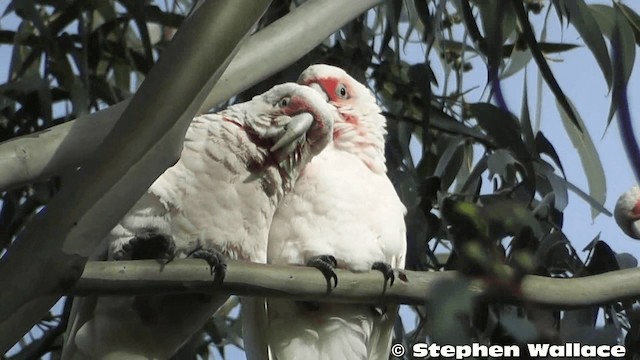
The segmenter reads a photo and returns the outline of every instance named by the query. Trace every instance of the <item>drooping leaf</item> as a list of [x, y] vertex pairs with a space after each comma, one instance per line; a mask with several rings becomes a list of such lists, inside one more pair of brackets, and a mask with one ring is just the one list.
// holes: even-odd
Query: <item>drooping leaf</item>
[[615, 254], [611, 247], [603, 241], [598, 241], [595, 245], [592, 251], [588, 262], [586, 268], [590, 276], [604, 273], [611, 271], [619, 270], [620, 268], [616, 261]]
[[487, 165], [491, 175], [496, 174], [510, 182], [515, 176], [514, 167], [518, 164], [518, 160], [514, 158], [512, 153], [505, 149], [498, 149], [489, 154]]
[[544, 154], [548, 156], [554, 161], [555, 165], [559, 167], [565, 177], [566, 175], [560, 159], [555, 149], [548, 139], [544, 136], [543, 132], [539, 131], [536, 135], [535, 141], [536, 149], [539, 155]]
[[514, 8], [523, 33], [523, 37], [533, 56], [539, 69], [540, 74], [552, 91], [556, 98], [556, 100], [561, 106], [567, 114], [568, 118], [573, 122], [578, 129], [581, 130], [577, 117], [566, 96], [560, 87], [542, 53], [522, 3], [518, 0], [511, 0], [511, 3]]
[[583, 0], [571, 0], [567, 1], [562, 1], [562, 5], [568, 16], [569, 21], [575, 28], [580, 35], [584, 42], [591, 51], [594, 56], [609, 87], [611, 89], [613, 77], [611, 63], [607, 49], [598, 23], [589, 8]]
[[594, 211], [599, 212], [607, 216], [611, 217], [612, 213], [603, 206], [599, 201], [583, 191], [578, 187], [569, 181], [565, 179], [569, 190], [573, 192], [589, 204], [592, 208], [592, 215]]
[[633, 30], [635, 36], [635, 40], [636, 44], [640, 46], [640, 16], [632, 9], [626, 5], [622, 3], [618, 2], [614, 2], [616, 9], [620, 11], [624, 16]]
[[[561, 106], [557, 104], [558, 108], [561, 115], [562, 123], [574, 147], [578, 152], [587, 180], [589, 187], [589, 195], [601, 204], [604, 204], [606, 197], [606, 182], [605, 173], [599, 155], [593, 142], [582, 120], [574, 107], [574, 113], [578, 122], [578, 126], [576, 127]], [[593, 208], [591, 209], [592, 218], [595, 218], [600, 212]]]
[[532, 126], [530, 118], [530, 112], [528, 102], [528, 90], [527, 73], [525, 72], [523, 87], [523, 91], [522, 104], [520, 118], [523, 139], [525, 144], [527, 148], [527, 153], [533, 153], [535, 148], [535, 140]]
[[468, 104], [471, 113], [476, 119], [479, 125], [499, 146], [508, 148], [514, 152], [518, 157], [525, 157], [527, 153], [526, 147], [521, 137], [522, 132], [518, 121], [513, 115], [491, 104], [483, 103]]
[[603, 34], [604, 35], [609, 38], [612, 36], [615, 23], [615, 11], [613, 7], [608, 5], [600, 4], [590, 4], [589, 7], [593, 17]]
[[542, 166], [538, 163], [536, 163], [537, 167], [536, 170], [545, 176], [551, 186], [553, 190], [554, 198], [554, 207], [559, 211], [564, 211], [568, 203], [568, 187], [565, 179], [556, 175], [551, 167]]
[[454, 138], [449, 141], [449, 144], [442, 155], [434, 172], [434, 176], [440, 177], [442, 189], [448, 189], [455, 179], [458, 172], [462, 164], [464, 149], [463, 150], [464, 140], [458, 138]]
[[613, 30], [612, 45], [616, 48], [612, 52], [614, 59], [615, 69], [614, 73], [612, 99], [607, 122], [607, 126], [610, 124], [621, 100], [622, 92], [625, 91], [632, 73], [635, 60], [636, 49], [633, 32], [620, 7], [616, 7], [615, 16], [615, 25]]
[[511, 54], [507, 66], [503, 69], [499, 75], [501, 80], [503, 80], [509, 77], [520, 73], [527, 65], [531, 61], [532, 57], [531, 53], [527, 50], [523, 51], [517, 50], [508, 52]]

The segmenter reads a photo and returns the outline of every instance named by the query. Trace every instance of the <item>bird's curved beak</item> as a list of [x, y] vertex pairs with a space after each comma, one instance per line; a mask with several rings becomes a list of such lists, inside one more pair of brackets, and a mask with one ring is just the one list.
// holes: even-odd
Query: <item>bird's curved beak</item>
[[316, 82], [311, 82], [313, 83], [310, 83], [306, 86], [310, 87], [315, 90], [322, 95], [325, 101], [329, 101], [329, 99], [328, 95], [320, 85]]
[[635, 239], [640, 239], [640, 219], [636, 219], [638, 220], [631, 221], [629, 227], [629, 228]]
[[300, 139], [303, 139], [306, 133], [312, 125], [314, 120], [313, 116], [309, 113], [302, 113], [292, 117], [290, 122], [285, 126], [285, 130], [281, 137], [277, 141], [270, 149], [273, 152], [284, 149], [284, 152], [288, 153], [294, 150]]

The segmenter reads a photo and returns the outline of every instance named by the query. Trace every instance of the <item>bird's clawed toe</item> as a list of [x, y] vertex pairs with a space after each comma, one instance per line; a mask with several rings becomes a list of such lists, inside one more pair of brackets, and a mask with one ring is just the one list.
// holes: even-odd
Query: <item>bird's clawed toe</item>
[[377, 306], [371, 306], [371, 310], [373, 314], [380, 317], [385, 315], [387, 312], [387, 306], [385, 305], [379, 305]]
[[146, 260], [151, 259], [157, 260], [163, 264], [167, 264], [169, 262], [175, 257], [176, 251], [175, 243], [171, 235], [159, 233], [154, 231], [148, 231], [137, 234], [121, 247], [123, 249], [117, 254], [116, 259]]
[[371, 269], [379, 271], [383, 273], [385, 281], [385, 288], [387, 283], [391, 286], [392, 286], [395, 280], [395, 275], [393, 271], [393, 269], [390, 264], [383, 262], [374, 262], [372, 265]]
[[225, 257], [222, 253], [214, 249], [205, 249], [199, 248], [190, 253], [188, 257], [201, 259], [205, 260], [209, 264], [212, 276], [214, 274], [214, 281], [217, 285], [221, 285], [226, 275], [227, 266], [226, 262]]
[[[329, 292], [331, 289], [337, 287], [338, 282], [338, 278], [334, 270], [337, 266], [337, 261], [334, 256], [328, 255], [320, 255], [312, 258], [307, 262], [307, 266], [314, 267], [321, 271], [323, 275], [327, 281], [327, 286]], [[331, 280], [332, 279], [334, 283], [332, 287]]]

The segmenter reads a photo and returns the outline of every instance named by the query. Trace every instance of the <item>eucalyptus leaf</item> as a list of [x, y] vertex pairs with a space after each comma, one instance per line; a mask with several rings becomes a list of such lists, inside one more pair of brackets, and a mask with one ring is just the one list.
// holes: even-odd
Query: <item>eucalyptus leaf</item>
[[[578, 152], [587, 180], [589, 187], [589, 193], [590, 197], [600, 204], [604, 204], [606, 197], [606, 182], [605, 173], [596, 148], [583, 122], [578, 113], [572, 105], [573, 111], [576, 117], [575, 120], [578, 121], [578, 127], [574, 126], [573, 122], [561, 106], [557, 104], [558, 109], [560, 113], [563, 125], [574, 147]], [[591, 214], [593, 219], [601, 212], [592, 206]]]

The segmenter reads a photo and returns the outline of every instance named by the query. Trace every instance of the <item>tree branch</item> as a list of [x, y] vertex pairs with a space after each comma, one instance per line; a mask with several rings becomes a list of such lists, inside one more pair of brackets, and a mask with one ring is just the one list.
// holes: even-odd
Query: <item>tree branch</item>
[[87, 259], [110, 230], [162, 172], [179, 158], [185, 133], [194, 115], [229, 63], [238, 45], [269, 5], [270, 0], [227, 0], [206, 2], [186, 20], [138, 90], [109, 134], [79, 172], [70, 171], [69, 179], [48, 205], [27, 226], [0, 261], [0, 282], [4, 290], [0, 293], [0, 353], [4, 353], [29, 330], [80, 276]]
[[[240, 46], [238, 53], [220, 78], [218, 84], [208, 96], [198, 111], [203, 112], [243, 91], [301, 58], [339, 28], [363, 12], [383, 1], [381, 0], [363, 0], [355, 1], [333, 0], [309, 0], [284, 17], [252, 36]], [[40, 132], [13, 139], [0, 144], [0, 192], [5, 190], [58, 174], [65, 168], [76, 166], [92, 156], [122, 113], [130, 100], [126, 100], [106, 109], [51, 128]]]
[[[225, 279], [222, 285], [216, 286], [207, 262], [197, 259], [175, 260], [164, 266], [152, 260], [140, 261], [122, 261], [88, 262], [82, 276], [70, 293], [74, 295], [152, 295], [199, 292], [204, 293], [219, 293], [304, 300], [359, 303], [394, 302], [408, 304], [424, 304], [432, 295], [431, 288], [437, 281], [463, 279], [456, 271], [428, 272], [401, 270], [393, 285], [384, 290], [384, 277], [377, 271], [358, 273], [336, 269], [340, 284], [328, 294], [326, 280], [318, 270], [310, 267], [270, 265], [233, 261], [229, 261]], [[615, 302], [624, 299], [640, 297], [640, 268], [634, 268], [585, 277], [565, 279], [529, 275], [524, 278], [519, 294], [489, 295], [482, 280], [470, 280], [469, 289], [480, 296], [487, 297], [499, 302], [519, 302], [526, 301], [550, 308], [567, 309], [591, 306]]]

